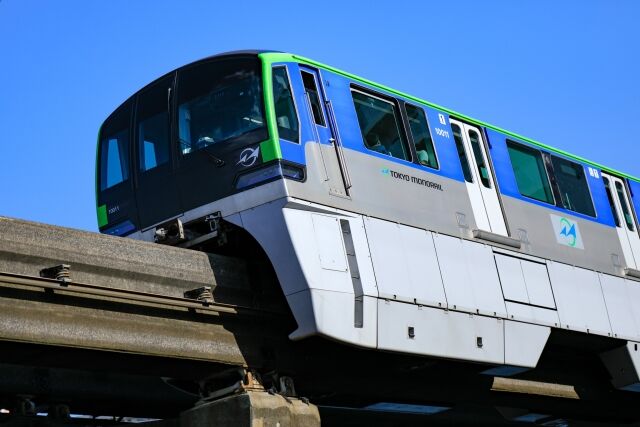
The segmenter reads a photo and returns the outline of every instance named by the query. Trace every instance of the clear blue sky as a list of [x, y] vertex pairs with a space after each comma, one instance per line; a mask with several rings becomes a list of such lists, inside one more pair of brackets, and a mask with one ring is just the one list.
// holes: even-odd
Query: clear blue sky
[[320, 1], [256, 2], [252, 1], [68, 0], [0, 0], [0, 209], [0, 214], [95, 231], [94, 172], [96, 134], [103, 119], [130, 94], [165, 72], [199, 58], [224, 51], [251, 48], [264, 48], [298, 53], [357, 74], [631, 174], [640, 175], [638, 129], [640, 113], [640, 0], [518, 1]]

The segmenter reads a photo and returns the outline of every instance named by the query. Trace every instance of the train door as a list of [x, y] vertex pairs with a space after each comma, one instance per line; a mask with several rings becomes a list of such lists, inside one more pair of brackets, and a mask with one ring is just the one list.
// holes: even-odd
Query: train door
[[464, 176], [471, 202], [477, 228], [486, 231], [502, 235], [508, 236], [505, 220], [498, 196], [496, 183], [489, 165], [489, 160], [480, 128], [451, 119], [450, 121], [456, 146], [463, 170]]
[[614, 218], [618, 235], [623, 249], [623, 253], [627, 267], [637, 269], [640, 267], [640, 237], [632, 209], [625, 182], [620, 178], [602, 173], [602, 177], [606, 188], [607, 194]]
[[350, 186], [342, 147], [332, 106], [325, 96], [324, 88], [318, 70], [301, 66], [300, 71], [305, 93], [307, 111], [314, 137], [319, 144], [320, 151], [326, 174], [325, 179], [328, 185], [330, 194], [344, 197], [348, 197], [348, 190]]
[[180, 204], [173, 163], [173, 151], [171, 142], [171, 97], [174, 81], [174, 74], [161, 80], [145, 90], [138, 95], [135, 116], [135, 155], [136, 179], [135, 186], [140, 226], [144, 229], [175, 216], [180, 212]]

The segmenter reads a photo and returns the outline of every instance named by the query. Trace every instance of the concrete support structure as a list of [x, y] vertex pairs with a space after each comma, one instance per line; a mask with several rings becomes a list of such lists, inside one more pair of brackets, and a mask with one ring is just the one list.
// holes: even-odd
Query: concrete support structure
[[280, 395], [274, 395], [264, 391], [248, 391], [241, 394], [231, 396], [198, 406], [181, 414], [179, 423], [180, 427], [320, 427], [320, 415], [316, 406], [294, 398], [286, 398]]

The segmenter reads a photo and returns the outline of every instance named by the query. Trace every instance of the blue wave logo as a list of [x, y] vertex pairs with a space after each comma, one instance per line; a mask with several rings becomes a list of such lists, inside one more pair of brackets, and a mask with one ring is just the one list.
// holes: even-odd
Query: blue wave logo
[[576, 247], [577, 237], [576, 225], [565, 218], [561, 218], [560, 220], [562, 228], [560, 234], [562, 236], [566, 239], [567, 244], [572, 247]]
[[381, 173], [384, 175], [390, 175], [390, 169], [386, 168], [382, 168], [384, 169], [381, 169]]

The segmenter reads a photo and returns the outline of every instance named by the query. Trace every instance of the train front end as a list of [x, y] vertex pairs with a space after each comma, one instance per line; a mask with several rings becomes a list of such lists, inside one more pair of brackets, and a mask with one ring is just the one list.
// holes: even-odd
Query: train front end
[[[174, 243], [188, 238], [178, 228], [214, 213], [231, 214], [265, 200], [259, 196], [244, 197], [243, 202], [238, 202], [234, 195], [286, 177], [297, 180], [305, 179], [302, 166], [282, 163], [275, 116], [271, 67], [264, 66], [258, 52], [240, 52], [215, 56], [180, 68], [156, 80], [125, 101], [102, 125], [98, 140], [96, 186], [98, 224], [100, 232], [152, 241]], [[286, 191], [284, 185], [275, 185], [279, 189], [270, 192], [268, 197], [282, 197]]]

